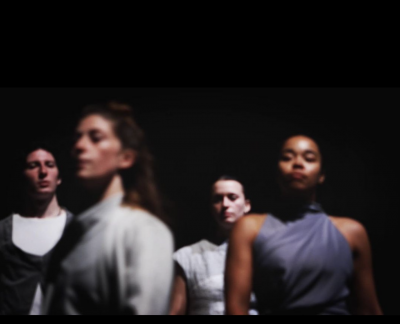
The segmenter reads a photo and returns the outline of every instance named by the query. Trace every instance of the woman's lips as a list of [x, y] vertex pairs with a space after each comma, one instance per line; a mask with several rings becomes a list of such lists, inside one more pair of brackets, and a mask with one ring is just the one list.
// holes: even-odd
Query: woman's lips
[[298, 180], [305, 179], [306, 177], [303, 173], [295, 172], [294, 172], [290, 174], [290, 178]]
[[50, 183], [49, 181], [40, 181], [38, 182], [39, 186], [39, 187], [44, 188], [44, 187], [48, 187]]
[[228, 212], [225, 212], [222, 214], [223, 218], [228, 218], [232, 216], [232, 213]]
[[78, 160], [76, 164], [77, 167], [80, 168], [81, 168], [87, 165], [89, 162], [88, 160]]

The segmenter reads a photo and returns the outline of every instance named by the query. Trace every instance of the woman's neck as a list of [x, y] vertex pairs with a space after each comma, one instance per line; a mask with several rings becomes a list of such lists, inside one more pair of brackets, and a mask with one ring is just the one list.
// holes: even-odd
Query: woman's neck
[[315, 193], [310, 195], [282, 195], [273, 208], [272, 212], [278, 216], [285, 219], [289, 219], [294, 218], [298, 216], [298, 212], [306, 205], [311, 204], [315, 202]]
[[101, 196], [99, 201], [101, 201], [105, 200], [114, 195], [119, 194], [123, 194], [124, 192], [122, 181], [122, 179], [120, 175], [115, 175], [112, 179], [109, 184], [105, 189], [102, 195]]
[[215, 228], [214, 228], [209, 237], [209, 240], [215, 244], [218, 245], [220, 245], [228, 239], [231, 231], [231, 229], [223, 228], [219, 226]]
[[42, 218], [47, 218], [56, 217], [61, 214], [62, 210], [58, 203], [57, 197], [54, 193], [52, 196], [46, 199], [28, 198], [25, 202], [24, 206], [21, 211], [21, 215], [25, 217]]
[[302, 205], [312, 203], [316, 201], [316, 194], [315, 190], [309, 190], [311, 191], [297, 192], [293, 192], [283, 193], [280, 199], [280, 200], [292, 205]]
[[104, 179], [100, 179], [93, 181], [83, 183], [84, 191], [83, 190], [84, 195], [82, 205], [80, 209], [83, 210], [88, 209], [88, 208], [117, 194], [123, 194], [124, 192], [121, 175], [116, 174], [111, 177]]

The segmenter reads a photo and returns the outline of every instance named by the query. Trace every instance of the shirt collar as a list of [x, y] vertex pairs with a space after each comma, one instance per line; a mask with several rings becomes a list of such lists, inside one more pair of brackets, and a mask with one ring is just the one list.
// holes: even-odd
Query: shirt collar
[[113, 195], [106, 199], [101, 201], [75, 217], [77, 221], [85, 228], [91, 227], [93, 225], [106, 217], [105, 214], [106, 214], [120, 205], [121, 205], [123, 197], [123, 193], [120, 193]]

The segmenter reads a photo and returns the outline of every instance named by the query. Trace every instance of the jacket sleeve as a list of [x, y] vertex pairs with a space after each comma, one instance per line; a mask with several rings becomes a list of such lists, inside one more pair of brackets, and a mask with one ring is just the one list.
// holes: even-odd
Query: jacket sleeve
[[167, 314], [169, 310], [173, 278], [173, 240], [172, 235], [168, 228], [158, 220], [153, 217], [142, 222], [137, 223], [129, 230], [130, 226], [126, 227], [124, 232], [124, 253], [121, 249], [117, 262], [118, 267], [117, 271], [119, 278], [120, 305], [123, 314], [152, 315], [160, 315]]

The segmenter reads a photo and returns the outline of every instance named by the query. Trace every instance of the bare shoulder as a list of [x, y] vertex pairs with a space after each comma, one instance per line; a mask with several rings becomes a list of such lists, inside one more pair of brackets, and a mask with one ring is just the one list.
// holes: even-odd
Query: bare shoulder
[[238, 220], [237, 225], [239, 227], [246, 228], [259, 229], [262, 225], [264, 221], [267, 216], [267, 214], [249, 214], [245, 216]]
[[329, 217], [330, 219], [337, 228], [347, 232], [353, 233], [351, 234], [355, 235], [359, 235], [365, 233], [365, 229], [363, 225], [359, 222], [351, 218], [346, 217], [330, 216]]
[[247, 239], [253, 240], [258, 233], [261, 227], [267, 216], [267, 214], [249, 214], [239, 219], [235, 224], [233, 232], [238, 235], [240, 235]]
[[346, 217], [328, 216], [334, 225], [343, 235], [349, 243], [353, 250], [357, 248], [361, 244], [367, 240], [367, 233], [364, 226], [359, 222], [353, 219]]

